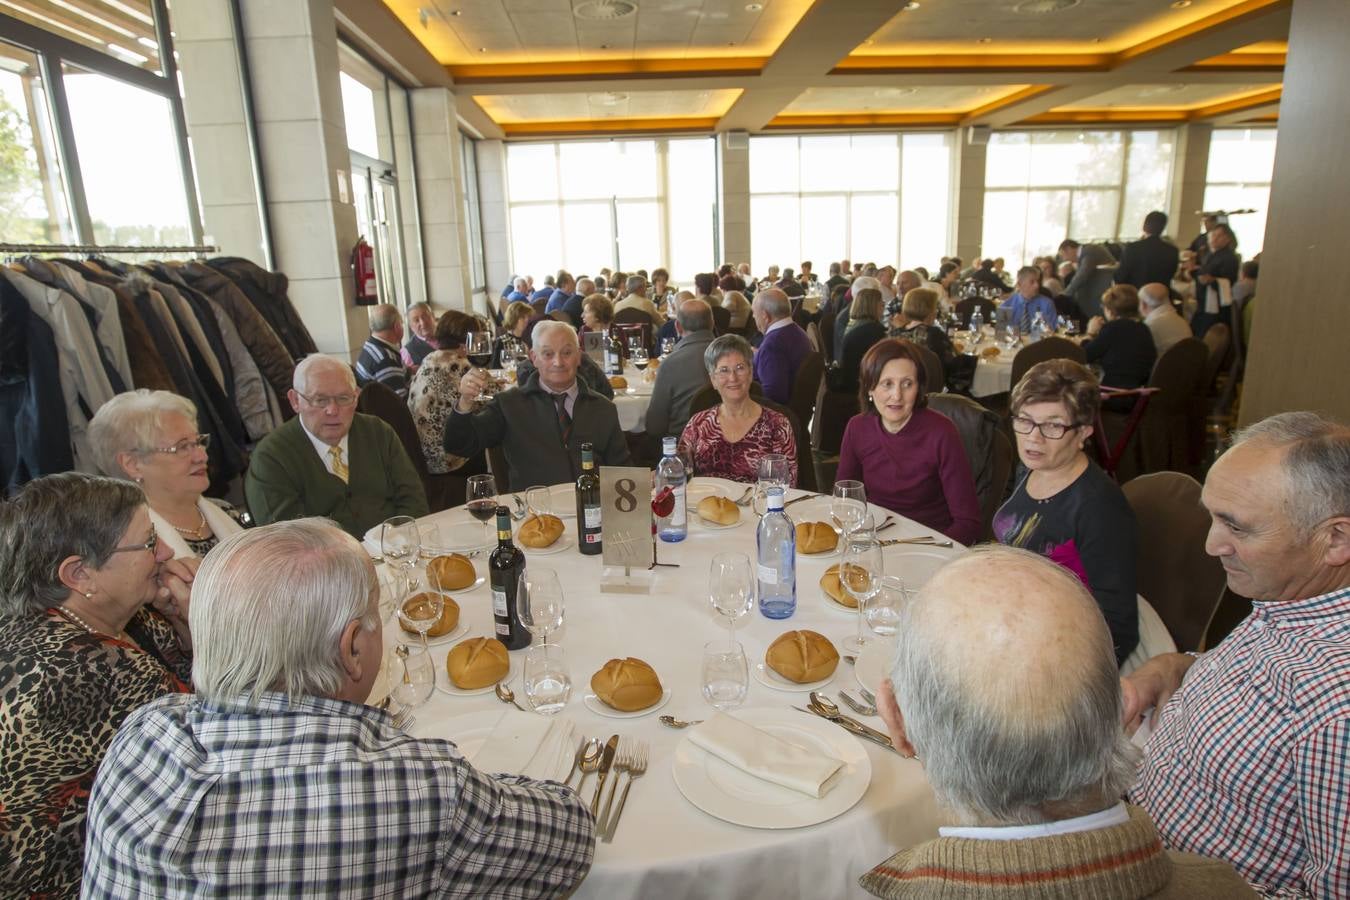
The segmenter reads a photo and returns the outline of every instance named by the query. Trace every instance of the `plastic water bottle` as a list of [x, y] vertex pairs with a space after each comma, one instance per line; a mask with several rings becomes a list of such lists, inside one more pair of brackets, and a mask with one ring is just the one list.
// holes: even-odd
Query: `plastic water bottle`
[[670, 487], [674, 495], [674, 506], [670, 515], [658, 520], [658, 534], [661, 540], [667, 542], [681, 542], [687, 537], [686, 477], [684, 465], [677, 452], [677, 438], [666, 436], [663, 440], [663, 456], [656, 469], [656, 491], [660, 491], [665, 487]]
[[980, 306], [976, 306], [972, 312], [970, 318], [970, 327], [974, 340], [978, 343], [984, 322]]
[[1039, 341], [1046, 335], [1047, 327], [1042, 311], [1037, 311], [1032, 322], [1030, 338], [1034, 342]]
[[795, 526], [784, 510], [784, 488], [775, 486], [767, 489], [767, 511], [758, 524], [757, 533], [757, 592], [759, 609], [764, 616], [773, 619], [784, 619], [793, 615], [797, 606], [795, 584]]

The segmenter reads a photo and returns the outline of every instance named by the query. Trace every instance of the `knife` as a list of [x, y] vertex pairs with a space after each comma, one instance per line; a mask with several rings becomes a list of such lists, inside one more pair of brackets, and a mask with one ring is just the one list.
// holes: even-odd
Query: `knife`
[[793, 707], [800, 711], [823, 718], [838, 725], [856, 736], [869, 740], [895, 752], [899, 753], [888, 736], [844, 715], [832, 716], [814, 707]]
[[884, 547], [898, 545], [916, 545], [949, 548], [953, 546], [952, 540], [939, 540], [926, 535], [921, 537], [893, 539], [883, 540], [878, 543]]
[[603, 750], [599, 769], [596, 791], [591, 804], [591, 809], [593, 816], [598, 816], [600, 800], [606, 778], [611, 768], [618, 745], [619, 736], [615, 733], [608, 740]]
[[817, 495], [813, 494], [807, 493], [785, 502], [784, 504], [784, 508], [793, 504], [810, 499]]

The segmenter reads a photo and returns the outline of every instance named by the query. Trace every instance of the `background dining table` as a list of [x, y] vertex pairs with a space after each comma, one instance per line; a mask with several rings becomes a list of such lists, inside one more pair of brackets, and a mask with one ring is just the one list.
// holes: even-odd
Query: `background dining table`
[[[736, 527], [712, 528], [692, 514], [686, 541], [658, 544], [658, 559], [679, 567], [653, 569], [648, 595], [601, 592], [602, 558], [577, 553], [575, 516], [565, 517], [564, 548], [550, 552], [526, 550], [528, 568], [553, 567], [565, 591], [566, 623], [551, 641], [562, 645], [573, 685], [571, 699], [559, 715], [573, 721], [579, 734], [604, 739], [613, 733], [650, 742], [651, 756], [646, 776], [636, 781], [613, 843], [598, 843], [593, 868], [575, 896], [596, 898], [863, 897], [857, 878], [899, 849], [936, 836], [939, 819], [934, 799], [920, 763], [868, 742], [861, 742], [871, 762], [871, 781], [858, 803], [835, 818], [802, 828], [764, 829], [732, 824], [700, 810], [682, 796], [671, 770], [677, 747], [689, 734], [658, 723], [661, 713], [687, 720], [703, 720], [715, 712], [700, 694], [703, 644], [727, 635], [726, 619], [714, 616], [708, 600], [709, 565], [715, 554], [736, 550], [754, 560], [756, 514], [746, 506]], [[736, 631], [752, 670], [744, 708], [767, 708], [792, 716], [791, 706], [805, 706], [808, 695], [769, 688], [752, 671], [776, 636], [793, 629], [812, 629], [839, 645], [857, 630], [857, 614], [826, 599], [817, 583], [829, 565], [840, 560], [837, 553], [823, 558], [797, 557], [797, 612], [787, 620], [770, 620], [755, 610], [741, 620]], [[619, 719], [597, 714], [583, 700], [591, 677], [608, 659], [631, 656], [648, 661], [672, 695], [665, 706], [639, 718]], [[432, 646], [440, 686], [416, 711], [411, 734], [451, 740], [471, 732], [478, 736], [505, 706], [492, 692], [467, 697], [446, 693], [445, 657], [453, 642]], [[886, 572], [917, 586], [960, 550], [904, 545], [885, 549]], [[483, 584], [455, 593], [468, 637], [492, 634], [489, 587]], [[458, 507], [419, 520], [442, 538], [480, 527]], [[816, 497], [787, 509], [797, 521], [829, 519], [829, 497]], [[737, 498], [746, 486], [696, 477], [690, 484], [691, 496], [714, 491]], [[841, 660], [826, 695], [859, 688], [852, 665]], [[902, 517], [882, 537], [942, 536]], [[511, 687], [523, 701], [523, 651], [512, 652]], [[417, 641], [394, 621], [385, 625], [386, 646]], [[571, 502], [570, 485], [551, 491], [560, 512]], [[472, 558], [478, 575], [487, 575], [487, 552]], [[880, 718], [858, 717], [871, 726], [885, 730]], [[590, 777], [583, 793], [588, 802], [596, 779]], [[871, 507], [878, 523], [889, 513]]]
[[[614, 401], [622, 430], [626, 432], [644, 432], [646, 412], [650, 404], [654, 383], [655, 370], [651, 369], [640, 371], [628, 361], [624, 363], [624, 377], [628, 384], [627, 388], [615, 389]], [[647, 372], [651, 372], [653, 377], [650, 381], [645, 377]]]

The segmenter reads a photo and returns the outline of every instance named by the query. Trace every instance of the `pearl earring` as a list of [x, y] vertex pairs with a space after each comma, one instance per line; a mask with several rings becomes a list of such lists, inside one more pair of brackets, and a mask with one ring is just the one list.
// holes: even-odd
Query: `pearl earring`
[[83, 594], [84, 598], [88, 600], [92, 599], [94, 596], [94, 592], [90, 591]]

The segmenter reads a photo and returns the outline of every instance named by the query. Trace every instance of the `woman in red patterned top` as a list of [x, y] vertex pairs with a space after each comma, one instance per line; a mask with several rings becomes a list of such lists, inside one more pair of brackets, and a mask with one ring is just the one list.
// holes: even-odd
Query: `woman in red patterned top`
[[766, 454], [783, 454], [788, 460], [790, 484], [795, 486], [797, 479], [797, 456], [792, 426], [785, 415], [762, 406], [750, 397], [753, 349], [740, 335], [728, 334], [715, 339], [705, 350], [704, 359], [712, 384], [722, 399], [719, 405], [691, 416], [682, 433], [679, 446], [693, 461], [694, 474], [750, 483], [756, 481], [758, 461]]

